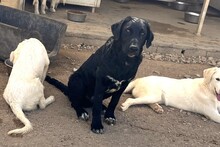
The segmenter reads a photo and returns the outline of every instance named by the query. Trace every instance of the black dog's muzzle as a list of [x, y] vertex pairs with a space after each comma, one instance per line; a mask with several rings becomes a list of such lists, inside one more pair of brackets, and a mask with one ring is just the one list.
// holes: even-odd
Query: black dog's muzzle
[[139, 50], [138, 46], [136, 45], [130, 45], [129, 50], [132, 50], [130, 51], [135, 52]]
[[139, 52], [140, 48], [138, 44], [138, 41], [137, 40], [133, 40], [130, 45], [129, 47], [128, 56], [130, 57], [134, 57], [139, 55]]

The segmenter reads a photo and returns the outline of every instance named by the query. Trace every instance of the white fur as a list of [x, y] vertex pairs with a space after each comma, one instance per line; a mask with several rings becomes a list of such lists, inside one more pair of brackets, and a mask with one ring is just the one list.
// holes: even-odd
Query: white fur
[[220, 116], [219, 112], [220, 108], [220, 102], [217, 98], [220, 93], [220, 68], [215, 67], [204, 70], [203, 74], [204, 78], [188, 79], [175, 79], [166, 77], [152, 76], [145, 77], [137, 79], [131, 82], [128, 86], [124, 92], [125, 93], [131, 92], [135, 99], [129, 98], [123, 103], [121, 107], [123, 111], [127, 110], [129, 106], [137, 104], [149, 104], [152, 109], [159, 113], [163, 112], [163, 109], [157, 103], [178, 108], [184, 110], [202, 114], [208, 117], [212, 120], [216, 122], [220, 123]]
[[[39, 11], [39, 0], [33, 0], [34, 10], [35, 15], [36, 14], [40, 14]], [[46, 8], [46, 0], [42, 0], [41, 3], [41, 14], [46, 14], [45, 10]]]
[[52, 12], [56, 12], [56, 10], [55, 10], [58, 6], [58, 4], [62, 2], [64, 6], [66, 2], [66, 0], [50, 0], [51, 2], [50, 11]]
[[10, 55], [10, 59], [13, 64], [13, 67], [6, 87], [4, 91], [3, 97], [11, 108], [11, 109], [16, 116], [24, 125], [25, 127], [9, 131], [8, 134], [23, 134], [28, 132], [32, 130], [32, 126], [30, 122], [26, 117], [22, 110], [26, 111], [35, 110], [39, 104], [40, 109], [44, 109], [47, 105], [52, 103], [54, 100], [54, 96], [51, 96], [45, 99], [44, 94], [44, 89], [43, 82], [45, 78], [48, 68], [49, 63], [49, 59], [45, 48], [43, 44], [37, 39], [31, 38], [32, 39], [25, 40], [19, 44], [15, 51], [12, 51]]
[[[50, 9], [51, 12], [56, 12], [55, 8], [57, 8], [58, 4], [62, 2], [65, 6], [65, 4], [66, 0], [41, 0], [41, 14], [46, 14], [46, 10], [45, 12], [46, 8], [47, 10], [46, 1], [50, 1], [51, 2]], [[40, 14], [39, 11], [39, 0], [33, 0], [34, 9], [34, 13], [36, 14]], [[19, 7], [21, 10], [24, 2], [25, 2], [24, 0], [20, 0], [19, 3]]]
[[[50, 9], [51, 12], [56, 12], [55, 8], [57, 8], [58, 4], [62, 1], [63, 4], [65, 5], [66, 0], [42, 0], [41, 7], [41, 14], [46, 14], [45, 10], [48, 9], [46, 5], [46, 1], [50, 1], [51, 2]], [[33, 0], [33, 4], [35, 9], [35, 14], [39, 14], [39, 0]]]

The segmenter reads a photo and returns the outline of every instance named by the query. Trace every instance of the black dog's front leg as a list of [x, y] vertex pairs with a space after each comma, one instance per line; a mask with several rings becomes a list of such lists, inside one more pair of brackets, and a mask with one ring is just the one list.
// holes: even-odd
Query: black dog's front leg
[[103, 126], [101, 120], [101, 115], [103, 107], [103, 104], [102, 104], [105, 88], [103, 84], [102, 83], [102, 79], [101, 77], [103, 76], [97, 75], [95, 87], [94, 92], [93, 103], [92, 116], [92, 120], [91, 129], [94, 133], [101, 134], [105, 131], [103, 131]]
[[118, 91], [114, 94], [113, 95], [106, 111], [104, 118], [105, 119], [104, 121], [109, 125], [115, 125], [116, 123], [116, 119], [114, 113], [116, 107], [122, 94], [126, 87], [127, 86], [123, 87]]
[[103, 126], [101, 120], [102, 107], [102, 103], [103, 95], [99, 94], [100, 95], [94, 96], [93, 102], [92, 117], [93, 115], [92, 120], [91, 129], [94, 133], [101, 134], [105, 131], [103, 131]]

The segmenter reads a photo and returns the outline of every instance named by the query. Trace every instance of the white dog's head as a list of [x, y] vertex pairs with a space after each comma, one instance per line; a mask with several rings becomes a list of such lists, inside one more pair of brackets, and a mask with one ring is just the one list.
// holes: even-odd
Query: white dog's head
[[204, 80], [205, 84], [208, 85], [211, 90], [215, 93], [218, 100], [219, 102], [220, 100], [220, 68], [216, 67], [212, 67], [214, 68], [209, 68], [204, 70], [203, 72]]
[[16, 49], [10, 53], [10, 60], [14, 65], [15, 63], [19, 57], [21, 52], [22, 48], [25, 48], [24, 45], [25, 47], [25, 44], [21, 42], [22, 43], [19, 43]]

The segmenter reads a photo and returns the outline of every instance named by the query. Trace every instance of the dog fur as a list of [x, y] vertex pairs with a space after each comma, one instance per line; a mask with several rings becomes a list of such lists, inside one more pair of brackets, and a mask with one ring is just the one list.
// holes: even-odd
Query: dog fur
[[[46, 2], [49, 1], [50, 1], [50, 11], [52, 12], [56, 12], [55, 8], [56, 9], [58, 5], [58, 4], [62, 2], [65, 6], [66, 0], [41, 0], [41, 14], [46, 14], [46, 11], [44, 10], [48, 9], [46, 5]], [[36, 14], [40, 14], [39, 9], [40, 0], [33, 0], [34, 9], [34, 13]], [[24, 4], [25, 1], [24, 0], [20, 0], [19, 3], [19, 9], [21, 9], [21, 11]]]
[[54, 101], [54, 96], [51, 96], [45, 99], [44, 94], [44, 89], [43, 82], [45, 78], [47, 71], [49, 63], [49, 59], [45, 48], [43, 44], [39, 40], [32, 38], [20, 42], [16, 49], [16, 50], [11, 52], [10, 56], [10, 60], [13, 64], [13, 66], [6, 88], [5, 88], [3, 96], [6, 101], [10, 107], [12, 111], [20, 121], [24, 124], [23, 128], [12, 130], [8, 132], [9, 135], [24, 134], [32, 130], [32, 126], [30, 122], [26, 117], [22, 110], [27, 111], [36, 109], [38, 105], [42, 109], [43, 109]]
[[131, 82], [125, 90], [124, 93], [132, 93], [135, 99], [129, 98], [123, 103], [121, 107], [123, 111], [127, 110], [131, 105], [142, 104], [147, 104], [155, 111], [162, 114], [163, 110], [159, 104], [163, 104], [184, 110], [193, 112], [198, 113], [204, 115], [214, 121], [220, 124], [220, 113], [219, 115], [220, 107], [220, 68], [214, 67], [212, 68], [208, 68], [203, 71], [203, 78], [189, 79], [175, 79], [166, 77], [152, 76], [145, 77], [137, 79]]
[[[145, 20], [138, 18], [129, 16], [119, 22], [112, 25], [112, 30], [113, 36], [109, 38], [109, 40], [93, 54], [87, 59], [77, 71], [70, 76], [68, 84], [68, 87], [55, 79], [51, 78], [47, 75], [46, 79], [50, 84], [54, 85], [68, 96], [72, 106], [75, 110], [78, 117], [84, 120], [88, 120], [89, 118], [88, 112], [82, 107], [92, 107], [92, 119], [91, 130], [95, 133], [99, 134], [103, 133], [103, 126], [101, 120], [101, 110], [106, 111], [104, 116], [106, 124], [113, 125], [117, 122], [114, 113], [114, 111], [121, 95], [128, 84], [135, 76], [139, 66], [142, 60], [142, 52], [144, 44], [148, 47], [150, 47], [153, 40], [153, 35], [148, 24]], [[112, 96], [111, 100], [107, 108], [102, 104], [103, 99], [108, 98]]]

